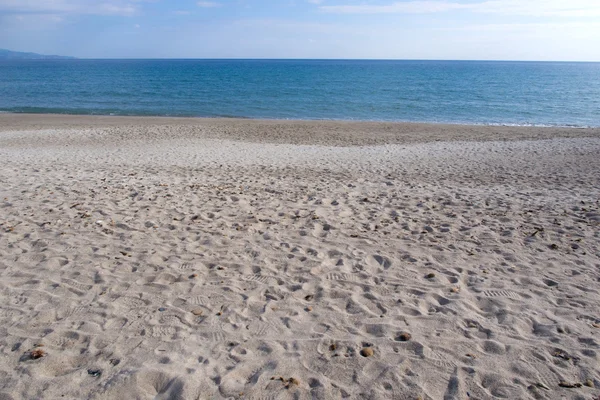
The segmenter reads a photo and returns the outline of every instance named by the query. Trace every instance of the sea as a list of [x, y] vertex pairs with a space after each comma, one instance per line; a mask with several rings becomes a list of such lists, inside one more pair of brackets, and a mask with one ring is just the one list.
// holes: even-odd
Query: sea
[[469, 124], [592, 127], [600, 127], [600, 63], [459, 61], [307, 60], [82, 60], [44, 60], [0, 61], [0, 112], [108, 115], [214, 117], [277, 119], [398, 121]]

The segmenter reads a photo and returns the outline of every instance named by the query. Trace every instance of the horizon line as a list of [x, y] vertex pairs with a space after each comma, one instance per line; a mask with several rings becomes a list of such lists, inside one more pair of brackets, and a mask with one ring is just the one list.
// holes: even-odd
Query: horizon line
[[[71, 57], [63, 59], [46, 59], [42, 58], [36, 59], [6, 59], [0, 61], [51, 61], [96, 60], [137, 60], [141, 61], [156, 60], [160, 60], [219, 61], [225, 60], [236, 61], [437, 61], [460, 62], [509, 62], [554, 63], [600, 63], [600, 60], [554, 60], [500, 59], [460, 59], [442, 58], [438, 59], [434, 58], [306, 58], [286, 57], [282, 58], [264, 57], [89, 57], [59, 56], [57, 57]], [[46, 57], [52, 57], [56, 55], [49, 55]]]

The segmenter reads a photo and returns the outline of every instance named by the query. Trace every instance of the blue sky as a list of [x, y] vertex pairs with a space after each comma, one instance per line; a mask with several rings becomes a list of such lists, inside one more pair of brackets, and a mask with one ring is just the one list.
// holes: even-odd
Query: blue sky
[[0, 0], [0, 48], [91, 58], [370, 58], [396, 59], [471, 59], [600, 61], [600, 0], [300, 0]]

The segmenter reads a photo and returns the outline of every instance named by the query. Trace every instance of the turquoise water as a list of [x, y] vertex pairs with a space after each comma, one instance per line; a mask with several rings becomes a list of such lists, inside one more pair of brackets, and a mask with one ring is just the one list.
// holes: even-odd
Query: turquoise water
[[0, 111], [12, 112], [127, 115], [144, 115], [302, 119], [319, 119], [409, 121], [490, 124], [583, 126], [600, 126], [600, 63], [475, 62], [471, 61], [357, 61], [307, 60], [65, 60], [33, 61], [0, 61]]

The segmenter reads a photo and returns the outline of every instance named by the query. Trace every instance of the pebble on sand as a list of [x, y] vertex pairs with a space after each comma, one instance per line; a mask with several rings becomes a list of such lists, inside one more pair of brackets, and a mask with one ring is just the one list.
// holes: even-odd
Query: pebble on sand
[[47, 354], [46, 353], [44, 350], [40, 349], [34, 349], [36, 350], [32, 350], [29, 354], [29, 358], [33, 360], [35, 360], [43, 357]]
[[278, 376], [273, 376], [269, 379], [274, 380], [278, 380], [282, 382], [286, 388], [288, 388], [292, 386], [292, 385], [299, 386], [300, 382], [297, 378], [291, 377], [287, 379], [282, 376], [276, 377]]
[[566, 360], [570, 360], [571, 358], [571, 356], [567, 353], [564, 351], [560, 350], [557, 350], [551, 354], [555, 357], [560, 358]]
[[360, 354], [364, 357], [370, 357], [374, 355], [374, 352], [372, 348], [370, 347], [364, 347], [360, 352]]
[[399, 341], [404, 342], [409, 341], [412, 337], [410, 333], [406, 332], [402, 332], [396, 337], [396, 341]]
[[431, 279], [435, 278], [436, 274], [435, 276], [435, 273], [429, 273], [424, 277], [427, 279]]
[[297, 378], [292, 377], [288, 379], [288, 384], [293, 385], [299, 386], [300, 382]]
[[567, 388], [578, 388], [582, 386], [582, 384], [580, 383], [574, 383], [563, 381], [562, 380], [559, 384], [560, 387]]

